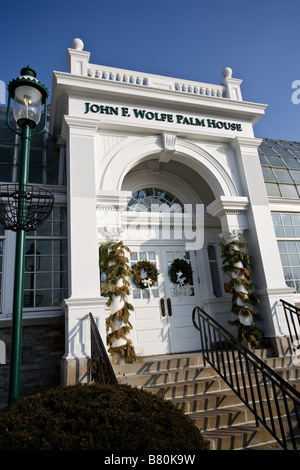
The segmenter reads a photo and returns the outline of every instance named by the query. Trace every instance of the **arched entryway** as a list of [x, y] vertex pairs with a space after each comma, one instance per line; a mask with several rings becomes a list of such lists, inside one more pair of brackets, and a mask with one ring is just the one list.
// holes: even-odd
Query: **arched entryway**
[[[132, 283], [129, 301], [135, 307], [131, 317], [132, 329], [130, 337], [138, 354], [142, 356], [185, 352], [200, 350], [199, 335], [192, 323], [192, 310], [195, 305], [203, 306], [203, 299], [214, 295], [214, 285], [220, 283], [220, 279], [212, 279], [212, 272], [207, 248], [219, 243], [218, 234], [221, 230], [220, 221], [206, 212], [206, 207], [215, 201], [216, 196], [235, 194], [237, 190], [218, 159], [186, 141], [178, 142], [176, 149], [181, 150], [172, 153], [171, 158], [166, 158], [159, 137], [149, 137], [130, 143], [125, 147], [120, 144], [115, 147], [113, 152], [107, 156], [101, 180], [102, 194], [110, 188], [110, 198], [115, 187], [114, 211], [118, 200], [123, 200], [121, 211], [122, 215], [120, 221], [123, 231], [122, 239], [131, 251], [131, 267], [143, 260], [154, 264], [158, 272], [158, 277], [154, 285], [142, 288]], [[193, 275], [187, 284], [182, 282], [183, 275], [178, 270], [178, 282], [171, 278], [170, 272], [175, 264], [175, 260], [180, 260], [185, 267], [190, 266]], [[204, 232], [201, 246], [188, 244], [188, 237], [199, 224]], [[220, 265], [215, 264], [214, 276], [220, 276]], [[199, 207], [201, 207], [204, 220], [198, 221]], [[183, 217], [187, 207], [188, 218]], [[128, 198], [125, 206], [124, 202], [125, 194]], [[208, 230], [204, 228], [208, 220]]]

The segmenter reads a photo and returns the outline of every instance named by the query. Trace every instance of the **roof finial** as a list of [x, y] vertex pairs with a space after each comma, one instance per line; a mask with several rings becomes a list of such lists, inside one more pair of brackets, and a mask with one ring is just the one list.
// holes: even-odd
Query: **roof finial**
[[225, 67], [222, 72], [223, 78], [232, 78], [232, 74], [233, 72], [231, 68], [229, 67]]
[[78, 38], [74, 38], [72, 42], [72, 49], [81, 50], [83, 50], [84, 44], [82, 40]]

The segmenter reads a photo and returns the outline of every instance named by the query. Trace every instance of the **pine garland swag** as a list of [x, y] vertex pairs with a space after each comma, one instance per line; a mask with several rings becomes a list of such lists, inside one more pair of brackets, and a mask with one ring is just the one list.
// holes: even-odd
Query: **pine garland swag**
[[[107, 343], [112, 357], [117, 356], [123, 358], [128, 362], [134, 362], [138, 359], [131, 341], [125, 336], [131, 331], [132, 327], [130, 320], [130, 313], [134, 307], [126, 301], [126, 296], [130, 294], [129, 288], [130, 284], [128, 278], [132, 277], [132, 272], [129, 265], [129, 261], [126, 255], [126, 252], [130, 253], [129, 248], [121, 241], [117, 242], [108, 242], [100, 246], [99, 251], [99, 265], [101, 270], [105, 275], [105, 280], [100, 291], [103, 296], [108, 298], [106, 305], [111, 306], [114, 299], [119, 296], [123, 302], [123, 306], [117, 311], [112, 313], [106, 320]], [[126, 341], [124, 345], [112, 347], [114, 340], [124, 339]], [[118, 328], [115, 326], [117, 322], [123, 325]]]
[[[248, 341], [252, 347], [257, 347], [263, 341], [263, 333], [257, 326], [260, 317], [254, 310], [254, 306], [260, 302], [254, 292], [255, 286], [251, 281], [251, 277], [250, 270], [252, 269], [251, 256], [243, 248], [248, 248], [248, 244], [235, 240], [228, 244], [221, 244], [222, 255], [223, 259], [223, 271], [231, 277], [229, 284], [230, 290], [232, 294], [232, 312], [239, 317], [237, 320], [229, 321], [229, 324], [236, 326], [238, 331], [238, 339]], [[252, 324], [243, 324], [239, 319], [244, 317], [245, 319], [252, 318]]]

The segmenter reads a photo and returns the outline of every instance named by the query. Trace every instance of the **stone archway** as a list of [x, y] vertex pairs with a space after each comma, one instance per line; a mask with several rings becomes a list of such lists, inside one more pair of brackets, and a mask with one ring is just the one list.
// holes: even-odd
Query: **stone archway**
[[234, 197], [238, 196], [238, 192], [237, 187], [230, 174], [214, 154], [192, 143], [182, 139], [176, 138], [172, 147], [166, 146], [166, 139], [162, 136], [152, 136], [140, 138], [128, 138], [121, 141], [108, 152], [101, 165], [100, 172], [99, 191], [121, 191], [123, 180], [130, 170], [140, 162], [150, 159], [157, 155], [160, 161], [166, 161], [166, 154], [169, 155], [167, 161], [179, 161], [192, 168], [197, 173], [207, 182], [216, 198], [223, 196]]

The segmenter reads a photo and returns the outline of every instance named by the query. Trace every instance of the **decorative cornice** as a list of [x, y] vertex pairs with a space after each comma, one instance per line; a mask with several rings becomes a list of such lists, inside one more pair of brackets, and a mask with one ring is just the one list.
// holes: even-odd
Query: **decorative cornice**
[[61, 137], [66, 141], [71, 133], [85, 137], [93, 136], [96, 132], [99, 126], [100, 122], [99, 120], [89, 119], [82, 120], [81, 118], [67, 115], [64, 115], [63, 118], [61, 132]]
[[258, 147], [259, 147], [263, 140], [258, 138], [253, 137], [235, 137], [231, 142], [230, 144], [234, 150], [241, 151], [246, 149], [251, 152], [255, 151], [256, 152]]
[[234, 214], [236, 215], [245, 213], [248, 209], [249, 201], [247, 197], [234, 197], [230, 198], [223, 196], [221, 196], [207, 206], [207, 212], [213, 216], [219, 218], [223, 215]]

